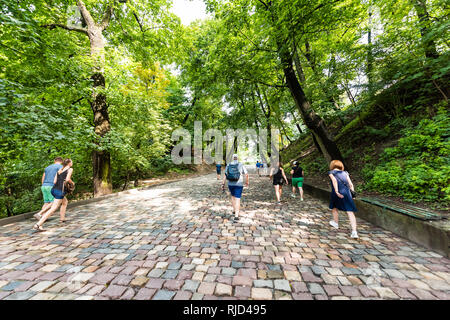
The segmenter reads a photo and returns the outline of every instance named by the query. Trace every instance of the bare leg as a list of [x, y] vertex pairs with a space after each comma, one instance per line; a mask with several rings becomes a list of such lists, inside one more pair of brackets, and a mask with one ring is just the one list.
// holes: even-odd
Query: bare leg
[[295, 196], [295, 191], [296, 189], [293, 185], [292, 187], [292, 192]]
[[57, 210], [62, 201], [61, 199], [55, 199], [50, 210], [47, 211], [42, 217], [37, 224], [40, 226], [42, 226], [45, 221]]
[[333, 216], [333, 220], [337, 223], [339, 222], [338, 217], [338, 210], [337, 208], [333, 208], [332, 211]]
[[280, 185], [279, 188], [279, 199], [280, 197], [279, 201], [281, 201], [282, 191], [282, 185]]
[[351, 211], [347, 211], [348, 217], [349, 218], [352, 230], [353, 231], [351, 232], [356, 231], [357, 226], [356, 225], [356, 219], [354, 213]]
[[65, 214], [68, 203], [68, 201], [66, 197], [64, 197], [64, 200], [63, 198], [60, 210], [60, 221], [65, 221]]
[[279, 185], [275, 185], [275, 187], [274, 185], [276, 197], [278, 202], [280, 202], [280, 194], [279, 187], [280, 187]]
[[51, 208], [53, 202], [47, 202], [46, 204], [45, 202], [41, 209], [37, 214], [37, 215], [41, 215], [45, 212]]
[[235, 217], [239, 217], [240, 207], [240, 198], [235, 198]]
[[301, 187], [299, 187], [299, 191], [301, 199], [303, 199], [303, 188]]

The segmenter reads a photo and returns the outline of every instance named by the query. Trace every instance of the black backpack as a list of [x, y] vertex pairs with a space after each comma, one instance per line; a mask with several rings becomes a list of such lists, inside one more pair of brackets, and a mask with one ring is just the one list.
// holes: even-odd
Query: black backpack
[[225, 173], [227, 180], [232, 181], [238, 181], [240, 177], [239, 163], [235, 163], [237, 164], [229, 164]]

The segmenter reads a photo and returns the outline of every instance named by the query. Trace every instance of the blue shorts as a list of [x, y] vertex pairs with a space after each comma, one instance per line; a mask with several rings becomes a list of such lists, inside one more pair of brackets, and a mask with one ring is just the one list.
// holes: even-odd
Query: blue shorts
[[58, 189], [52, 188], [51, 193], [54, 197], [56, 199], [60, 199], [58, 200], [64, 199], [65, 194], [66, 193]]
[[221, 174], [221, 168], [217, 168], [216, 166], [216, 172], [217, 174]]
[[242, 193], [243, 189], [243, 186], [232, 186], [228, 185], [229, 190], [232, 196], [236, 198], [241, 198]]

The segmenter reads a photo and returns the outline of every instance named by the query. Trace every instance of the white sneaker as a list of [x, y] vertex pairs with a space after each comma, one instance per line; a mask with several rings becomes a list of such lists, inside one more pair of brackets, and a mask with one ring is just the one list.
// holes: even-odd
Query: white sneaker
[[340, 228], [339, 227], [337, 222], [336, 224], [336, 222], [332, 220], [333, 221], [331, 221], [328, 223], [336, 229]]
[[352, 231], [351, 236], [351, 238], [359, 238], [357, 231]]
[[292, 198], [296, 198], [296, 195], [295, 194], [291, 194]]
[[303, 197], [302, 199], [301, 197], [301, 201], [304, 201]]

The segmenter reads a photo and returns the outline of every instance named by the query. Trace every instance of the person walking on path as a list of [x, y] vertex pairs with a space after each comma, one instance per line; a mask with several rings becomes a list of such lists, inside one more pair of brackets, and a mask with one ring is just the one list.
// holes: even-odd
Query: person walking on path
[[292, 169], [290, 173], [291, 173], [292, 177], [292, 197], [296, 198], [295, 194], [296, 188], [298, 188], [301, 200], [301, 201], [305, 200], [303, 198], [303, 190], [302, 186], [304, 181], [303, 171], [302, 167], [300, 167], [297, 161], [294, 161]]
[[258, 160], [256, 163], [256, 167], [257, 173], [259, 177], [261, 176], [260, 173], [261, 164]]
[[216, 166], [217, 181], [218, 180], [222, 179], [221, 178], [221, 167], [222, 167], [221, 163], [217, 163]]
[[287, 179], [284, 171], [282, 167], [282, 163], [278, 162], [275, 167], [271, 169], [269, 178], [273, 178], [273, 183], [277, 200], [277, 204], [281, 204], [282, 188], [284, 181], [288, 184], [288, 180]]
[[239, 220], [240, 206], [240, 201], [244, 185], [244, 175], [246, 180], [245, 184], [245, 188], [249, 186], [249, 177], [248, 172], [243, 164], [238, 162], [238, 155], [233, 153], [232, 162], [227, 165], [225, 169], [225, 174], [223, 179], [222, 188], [224, 190], [226, 180], [228, 180], [228, 188], [231, 194], [231, 201], [233, 209], [234, 219], [233, 217], [234, 222]]
[[57, 171], [61, 169], [63, 160], [61, 157], [57, 157], [54, 159], [54, 163], [46, 167], [42, 176], [41, 184], [41, 189], [43, 196], [44, 204], [39, 212], [34, 215], [35, 218], [39, 220], [41, 219], [43, 213], [50, 209], [54, 200], [53, 194], [52, 196], [51, 191], [54, 184], [54, 179]]
[[61, 204], [60, 217], [60, 222], [65, 222], [65, 213], [68, 203], [68, 199], [64, 196], [67, 194], [68, 184], [74, 184], [71, 178], [73, 172], [71, 159], [65, 159], [62, 163], [62, 168], [58, 170], [54, 178], [54, 185], [52, 189], [51, 188], [51, 193], [55, 199], [51, 207], [33, 227], [33, 229], [40, 231], [45, 231], [42, 227], [43, 224], [58, 208]]
[[333, 160], [330, 164], [330, 171], [328, 172], [331, 182], [331, 186], [330, 203], [329, 207], [332, 211], [333, 219], [330, 223], [330, 225], [337, 229], [339, 228], [338, 221], [338, 210], [346, 211], [352, 227], [351, 238], [358, 238], [356, 219], [354, 214], [357, 210], [352, 195], [352, 190], [354, 193], [354, 187], [347, 171], [344, 171], [344, 166], [342, 162], [338, 160]]

